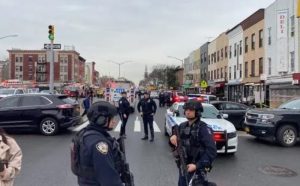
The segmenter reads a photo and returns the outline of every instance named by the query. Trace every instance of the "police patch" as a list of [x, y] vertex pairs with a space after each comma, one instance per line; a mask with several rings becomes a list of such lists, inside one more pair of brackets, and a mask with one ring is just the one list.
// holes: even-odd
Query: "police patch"
[[108, 153], [108, 144], [104, 142], [100, 142], [96, 144], [96, 147], [99, 152], [105, 155]]

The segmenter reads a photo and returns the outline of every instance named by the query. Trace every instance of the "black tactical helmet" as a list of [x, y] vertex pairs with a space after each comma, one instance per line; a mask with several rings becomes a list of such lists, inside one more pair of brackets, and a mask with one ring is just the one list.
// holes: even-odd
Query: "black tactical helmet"
[[201, 103], [201, 102], [194, 100], [190, 100], [186, 102], [183, 107], [184, 110], [190, 109], [191, 110], [195, 110], [196, 114], [196, 117], [200, 117], [202, 112], [203, 112], [203, 107]]
[[118, 114], [117, 109], [116, 107], [108, 102], [104, 101], [99, 101], [97, 102], [92, 104], [91, 108], [88, 110], [87, 117], [90, 122], [91, 123], [95, 123], [100, 125], [104, 125], [106, 123], [104, 122], [97, 122], [99, 117], [107, 119], [107, 118], [111, 118], [116, 115]]

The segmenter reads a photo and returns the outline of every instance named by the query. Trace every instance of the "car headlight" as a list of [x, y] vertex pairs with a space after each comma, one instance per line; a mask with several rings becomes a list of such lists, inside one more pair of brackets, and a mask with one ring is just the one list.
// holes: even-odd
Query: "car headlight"
[[260, 114], [259, 117], [261, 120], [267, 120], [275, 118], [274, 117], [274, 115], [272, 114]]

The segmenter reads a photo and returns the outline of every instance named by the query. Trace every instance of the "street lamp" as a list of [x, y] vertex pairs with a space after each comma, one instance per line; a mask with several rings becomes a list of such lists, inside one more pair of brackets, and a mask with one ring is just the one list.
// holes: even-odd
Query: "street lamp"
[[132, 61], [116, 62], [111, 60], [108, 60], [108, 62], [113, 63], [119, 66], [119, 73], [118, 78], [120, 78], [120, 69], [121, 65], [128, 64], [126, 63], [131, 63]]
[[7, 38], [10, 37], [17, 37], [19, 35], [16, 34], [12, 34], [14, 35], [9, 35], [1, 37], [0, 38], [1, 39]]
[[183, 68], [184, 60], [182, 59], [176, 58], [178, 57], [171, 56], [167, 56], [168, 58], [172, 58], [178, 60], [179, 62], [180, 60], [182, 64], [182, 68]]

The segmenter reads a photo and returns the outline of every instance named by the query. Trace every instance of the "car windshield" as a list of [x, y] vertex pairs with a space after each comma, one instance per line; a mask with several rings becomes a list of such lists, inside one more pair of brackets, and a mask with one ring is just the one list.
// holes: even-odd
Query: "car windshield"
[[[204, 110], [202, 114], [202, 118], [214, 119], [218, 119], [219, 115], [220, 115], [219, 112], [214, 106], [210, 105], [205, 105], [203, 108]], [[183, 105], [179, 105], [178, 109], [179, 111], [179, 115], [180, 117], [184, 117], [184, 114]]]
[[284, 109], [300, 109], [300, 99], [296, 99], [298, 100], [293, 100], [285, 103], [279, 106], [279, 108]]
[[0, 89], [0, 94], [8, 95], [9, 94], [14, 94], [14, 91], [16, 90], [12, 89]]

